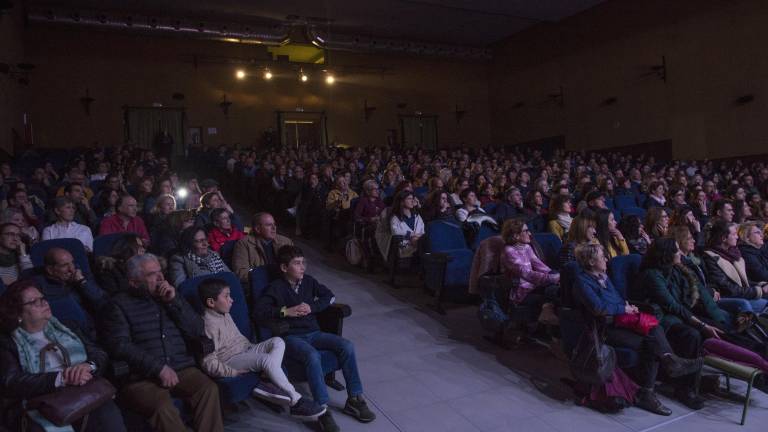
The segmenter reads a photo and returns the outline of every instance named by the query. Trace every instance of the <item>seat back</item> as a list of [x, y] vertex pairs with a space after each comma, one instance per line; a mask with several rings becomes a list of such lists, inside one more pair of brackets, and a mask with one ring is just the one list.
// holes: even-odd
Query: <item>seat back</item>
[[637, 206], [636, 201], [634, 195], [618, 195], [614, 197], [614, 207], [619, 210], [623, 210], [623, 209]]
[[93, 248], [93, 252], [95, 257], [106, 256], [110, 255], [114, 246], [117, 241], [128, 233], [124, 232], [116, 233], [102, 235], [94, 238]]
[[473, 241], [471, 249], [475, 251], [477, 250], [481, 242], [491, 237], [499, 235], [499, 230], [496, 228], [487, 224], [482, 224], [479, 229]]
[[[253, 268], [249, 273], [251, 307], [254, 308], [257, 301], [264, 293], [266, 289], [273, 280], [268, 266], [259, 266]], [[272, 336], [272, 332], [267, 327], [258, 325], [258, 322], [256, 325], [256, 336], [258, 340], [265, 340]]]
[[630, 207], [622, 209], [622, 217], [629, 216], [627, 215], [631, 215], [638, 216], [642, 221], [645, 217], [646, 211], [643, 209], [639, 207]]
[[638, 254], [631, 254], [623, 256], [618, 256], [611, 259], [608, 263], [607, 273], [611, 281], [617, 290], [627, 299], [631, 288], [631, 281], [636, 280], [640, 270], [640, 265], [642, 260], [642, 256]]
[[51, 248], [61, 248], [67, 250], [73, 257], [76, 266], [82, 271], [84, 276], [88, 278], [93, 278], [86, 251], [81, 241], [73, 238], [62, 238], [40, 241], [32, 246], [30, 252], [30, 257], [32, 262], [35, 267], [42, 267], [44, 264], [44, 256]]
[[482, 206], [484, 211], [488, 214], [493, 214], [498, 205], [498, 203], [494, 201], [491, 201]]
[[578, 276], [582, 270], [578, 263], [573, 260], [560, 269], [560, 293], [561, 305], [564, 307], [573, 308], [577, 308], [578, 306], [573, 296], [573, 290]]
[[536, 233], [532, 236], [541, 249], [543, 255], [541, 258], [551, 269], [559, 269], [559, 263], [558, 256], [559, 252], [562, 247], [562, 242], [558, 236], [552, 233]]
[[215, 278], [224, 280], [230, 288], [230, 291], [233, 302], [230, 312], [233, 320], [242, 334], [251, 341], [253, 334], [249, 314], [249, 310], [242, 287], [239, 280], [235, 274], [230, 272], [221, 272], [217, 273], [201, 276], [186, 280], [180, 285], [179, 290], [186, 300], [200, 313], [204, 312], [204, 307], [198, 296], [198, 288], [201, 282], [206, 280]]
[[234, 247], [238, 240], [229, 240], [224, 243], [219, 250], [219, 254], [224, 262], [231, 268], [233, 264], [231, 264]]
[[427, 252], [438, 252], [459, 249], [468, 249], [462, 229], [454, 223], [438, 220], [428, 223], [426, 229], [426, 238], [425, 247]]

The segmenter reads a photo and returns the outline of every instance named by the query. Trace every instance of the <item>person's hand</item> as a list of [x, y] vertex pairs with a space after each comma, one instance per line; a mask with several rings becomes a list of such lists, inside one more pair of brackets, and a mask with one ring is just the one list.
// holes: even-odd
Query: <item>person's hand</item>
[[80, 283], [84, 281], [86, 279], [85, 278], [81, 270], [77, 268], [73, 274], [72, 280], [77, 283]]
[[31, 217], [35, 216], [33, 207], [30, 201], [24, 202], [26, 203], [21, 204], [22, 208], [27, 215]]
[[304, 303], [300, 303], [302, 304], [297, 305], [297, 310], [304, 315], [307, 315], [311, 313], [311, 308], [308, 304]]
[[718, 290], [717, 292], [715, 289], [713, 296], [714, 301], [716, 302], [720, 301], [721, 297], [721, 295]]
[[175, 288], [169, 283], [163, 280], [157, 288], [156, 294], [162, 301], [167, 303], [171, 301], [175, 298], [176, 292]]
[[626, 304], [625, 302], [625, 313], [630, 315], [639, 313], [639, 310], [637, 306], [633, 305], [632, 305], [627, 302]]
[[164, 365], [158, 376], [160, 380], [161, 386], [165, 388], [171, 388], [179, 383], [179, 379], [176, 373], [173, 369], [166, 365]]
[[721, 335], [724, 333], [721, 330], [715, 327], [708, 325], [705, 324], [703, 328], [702, 327], [702, 332], [709, 338], [721, 339]]
[[247, 369], [237, 369], [236, 372], [238, 376], [244, 375], [252, 371], [249, 370]]
[[762, 290], [763, 294], [763, 296], [767, 296], [768, 294], [768, 285], [763, 285], [763, 286], [759, 288]]
[[27, 255], [26, 250], [26, 244], [22, 241], [20, 241], [18, 247], [18, 254], [21, 256], [25, 256]]
[[303, 303], [286, 309], [285, 312], [285, 316], [290, 317], [301, 317], [307, 315], [307, 314], [302, 306], [303, 304]]
[[80, 364], [67, 368], [62, 371], [62, 377], [65, 385], [70, 386], [82, 386], [92, 379], [91, 368], [89, 364], [85, 363]]
[[666, 235], [668, 227], [669, 226], [665, 226], [659, 223], [660, 224], [656, 224], [656, 227], [659, 232], [663, 235]]
[[613, 229], [609, 229], [609, 234], [613, 237], [620, 241], [624, 240], [623, 234], [616, 228], [611, 228]]

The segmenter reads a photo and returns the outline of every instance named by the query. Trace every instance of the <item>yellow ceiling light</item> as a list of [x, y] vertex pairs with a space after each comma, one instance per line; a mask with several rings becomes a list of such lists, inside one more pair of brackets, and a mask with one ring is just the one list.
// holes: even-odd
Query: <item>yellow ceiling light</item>
[[307, 74], [302, 71], [304, 70], [300, 71], [299, 78], [301, 82], [307, 82], [309, 78]]
[[272, 79], [273, 75], [269, 69], [266, 69], [264, 73], [264, 79], [266, 80], [270, 80]]
[[235, 74], [236, 78], [240, 80], [244, 79], [246, 77], [246, 73], [245, 70], [241, 69], [238, 69]]
[[327, 74], [326, 79], [326, 83], [330, 85], [334, 84], [335, 82], [335, 77], [331, 74]]

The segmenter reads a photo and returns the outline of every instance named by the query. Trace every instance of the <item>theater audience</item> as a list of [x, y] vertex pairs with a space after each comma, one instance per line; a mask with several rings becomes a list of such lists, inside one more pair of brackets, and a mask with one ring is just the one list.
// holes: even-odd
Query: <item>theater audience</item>
[[213, 210], [211, 213], [212, 226], [208, 232], [208, 241], [211, 249], [218, 253], [222, 246], [229, 241], [236, 241], [246, 236], [244, 233], [232, 225], [230, 214], [226, 209], [219, 208]]
[[[306, 273], [306, 265], [302, 250], [289, 244], [278, 249], [278, 260], [283, 277], [277, 279], [268, 286], [263, 296], [257, 300], [255, 315], [257, 322], [261, 323], [273, 320], [287, 323], [289, 329], [283, 336], [286, 347], [286, 356], [302, 362], [315, 403], [325, 406], [330, 400], [327, 391], [318, 349], [330, 350], [337, 358], [344, 376], [348, 395], [343, 412], [364, 423], [372, 422], [377, 417], [368, 407], [363, 397], [363, 390], [355, 355], [354, 345], [348, 340], [334, 334], [321, 332], [316, 315], [333, 304], [335, 298], [331, 290]], [[336, 431], [340, 430], [330, 412], [326, 411], [319, 419], [323, 430], [328, 431]]]
[[[512, 187], [504, 192], [504, 198], [496, 207], [493, 213], [494, 217], [501, 226], [507, 219], [518, 217], [526, 217], [524, 209], [523, 196], [521, 190], [516, 187]], [[466, 217], [462, 218], [462, 209], [458, 209], [456, 215], [461, 222], [467, 218]], [[463, 209], [467, 209], [471, 214], [470, 208], [465, 201]]]
[[[606, 343], [613, 346], [629, 348], [639, 353], [641, 359], [638, 366], [630, 371], [641, 387], [637, 395], [636, 406], [656, 414], [668, 416], [673, 412], [659, 401], [654, 390], [660, 365], [670, 377], [689, 376], [699, 371], [703, 365], [698, 353], [687, 359], [678, 357], [666, 337], [663, 326], [654, 326], [647, 335], [641, 335], [632, 330], [614, 325], [606, 325]], [[580, 244], [575, 251], [577, 261], [583, 271], [579, 272], [574, 287], [573, 297], [581, 307], [593, 317], [600, 318], [639, 314], [640, 310], [625, 299], [614, 286], [607, 274], [607, 258], [601, 245], [593, 244]], [[689, 385], [678, 385], [675, 391], [679, 396], [686, 396], [683, 400], [693, 402], [697, 396]]]
[[[735, 301], [731, 300], [721, 305], [733, 313], [745, 310], [759, 313], [765, 309], [768, 302], [764, 297], [768, 297], [768, 284], [764, 281], [752, 284], [747, 276], [745, 262], [737, 245], [738, 241], [737, 225], [723, 220], [718, 220], [711, 227], [709, 239], [705, 248], [703, 257], [707, 274], [708, 286], [715, 291], [715, 298], [728, 299], [744, 299]], [[734, 311], [731, 307], [738, 307]]]
[[210, 249], [205, 231], [201, 228], [193, 226], [184, 230], [181, 234], [179, 252], [170, 258], [168, 271], [169, 279], [174, 286], [179, 287], [184, 281], [195, 277], [224, 272], [231, 271], [218, 254]]
[[557, 194], [550, 199], [549, 214], [550, 219], [548, 223], [548, 228], [550, 232], [558, 236], [561, 241], [565, 241], [573, 221], [571, 214], [572, 208], [572, 203], [569, 195], [561, 194]]
[[226, 209], [229, 213], [233, 225], [242, 231], [243, 229], [243, 225], [239, 218], [230, 205], [219, 191], [215, 190], [216, 191], [206, 192], [200, 197], [200, 206], [197, 210], [195, 222], [195, 226], [203, 228], [209, 227], [212, 222], [211, 215], [214, 209], [221, 208]]
[[51, 248], [45, 253], [43, 272], [35, 277], [35, 282], [44, 295], [51, 301], [54, 307], [54, 313], [58, 314], [56, 301], [63, 298], [72, 298], [93, 316], [97, 316], [100, 309], [108, 299], [107, 293], [101, 287], [97, 285], [91, 274], [85, 269], [79, 268], [70, 252], [61, 248]]
[[168, 257], [178, 249], [180, 236], [181, 232], [185, 229], [194, 225], [195, 214], [195, 210], [176, 210], [166, 216], [156, 218], [153, 222], [150, 232], [150, 237], [152, 241], [149, 248], [149, 251], [161, 257]]
[[0, 227], [0, 277], [4, 285], [9, 285], [18, 279], [23, 271], [33, 268], [33, 265], [24, 243], [21, 239], [21, 232], [18, 226], [12, 223], [3, 223]]
[[265, 265], [270, 266], [270, 271], [277, 275], [277, 252], [282, 246], [294, 244], [290, 239], [277, 233], [277, 225], [272, 215], [264, 212], [254, 214], [251, 233], [238, 241], [234, 247], [232, 258], [232, 269], [238, 276], [243, 283], [248, 283], [248, 275], [251, 269]]
[[[85, 193], [85, 189], [81, 184], [71, 183], [65, 187], [63, 196], [68, 198], [75, 204], [75, 210], [74, 221], [79, 224], [87, 226], [93, 230], [98, 224], [99, 220], [95, 212], [91, 209], [89, 199]], [[52, 219], [56, 219], [54, 214]]]
[[63, 238], [72, 238], [80, 240], [87, 252], [93, 251], [93, 236], [91, 230], [88, 226], [82, 225], [74, 221], [75, 213], [75, 206], [71, 199], [66, 197], [55, 197], [53, 210], [56, 217], [56, 222], [43, 229], [42, 240], [58, 239]]
[[747, 277], [751, 284], [757, 284], [760, 282], [768, 282], [768, 250], [764, 246], [763, 230], [758, 222], [747, 222], [739, 226], [738, 231], [739, 240], [738, 247], [745, 262], [745, 266]]
[[118, 200], [116, 204], [116, 213], [113, 215], [102, 220], [99, 230], [99, 235], [103, 235], [122, 232], [129, 233], [136, 233], [141, 237], [145, 245], [150, 244], [149, 234], [141, 217], [137, 215], [138, 209], [137, 200], [130, 195], [122, 195]]
[[193, 352], [189, 347], [200, 346], [200, 338], [205, 336], [203, 320], [164, 278], [157, 258], [150, 254], [136, 255], [127, 262], [128, 290], [115, 294], [100, 315], [102, 320], [100, 328], [107, 351], [112, 359], [127, 362], [131, 372], [127, 383], [121, 388], [119, 396], [122, 404], [146, 418], [154, 430], [166, 431], [183, 431], [187, 428], [171, 398], [182, 398], [191, 409], [193, 426], [196, 431], [223, 432], [223, 424], [218, 389], [215, 383], [196, 367], [195, 355], [203, 356], [203, 352]]
[[600, 209], [596, 210], [596, 237], [598, 241], [605, 249], [609, 259], [618, 256], [627, 255], [629, 252], [629, 247], [620, 230], [618, 230], [616, 221], [613, 214], [609, 209]]
[[137, 255], [143, 255], [146, 251], [143, 241], [138, 235], [131, 233], [126, 233], [115, 241], [108, 256], [96, 257], [95, 261], [96, 265], [95, 277], [98, 284], [102, 289], [111, 295], [128, 290], [128, 284], [126, 264], [129, 259]]
[[507, 278], [519, 280], [515, 289], [510, 292], [510, 299], [514, 304], [528, 306], [543, 310], [539, 320], [546, 323], [552, 322], [554, 314], [554, 303], [558, 296], [560, 274], [552, 271], [535, 253], [531, 246], [532, 234], [524, 220], [517, 218], [507, 220], [503, 226], [501, 235], [506, 245], [502, 258], [502, 265]]
[[252, 343], [242, 335], [229, 313], [234, 300], [230, 294], [230, 287], [222, 279], [207, 279], [198, 286], [198, 296], [205, 309], [203, 315], [206, 335], [213, 341], [215, 350], [202, 359], [202, 368], [210, 376], [216, 378], [239, 376], [251, 372], [264, 372], [272, 383], [261, 382], [254, 391], [254, 395], [268, 397], [271, 401], [288, 402], [291, 415], [302, 420], [314, 419], [325, 412], [326, 408], [318, 406], [315, 402], [301, 396], [289, 381], [282, 369], [282, 364], [285, 347], [284, 341], [278, 337], [273, 337], [257, 344]]
[[[406, 190], [399, 193], [395, 196], [389, 221], [390, 231], [391, 235], [403, 236], [403, 240], [399, 246], [399, 257], [408, 257], [413, 256], [417, 249], [419, 241], [425, 232], [425, 225], [420, 215], [415, 212], [415, 205], [416, 199], [412, 192]], [[384, 254], [385, 257], [389, 255]]]
[[2, 223], [12, 223], [19, 227], [23, 242], [28, 246], [30, 246], [38, 242], [40, 239], [39, 231], [35, 226], [29, 225], [21, 210], [11, 207], [7, 207], [2, 214]]
[[624, 216], [618, 226], [619, 231], [621, 232], [625, 239], [629, 248], [629, 253], [644, 255], [646, 252], [652, 241], [650, 237], [645, 231], [645, 229], [639, 217], [635, 215]]
[[644, 224], [645, 232], [654, 240], [666, 236], [669, 225], [670, 218], [665, 208], [664, 207], [652, 205], [648, 209], [645, 218]]
[[[13, 430], [23, 430], [24, 423], [28, 420], [43, 430], [62, 430], [37, 411], [24, 409], [25, 402], [36, 397], [45, 395], [66, 387], [85, 385], [96, 377], [101, 376], [108, 370], [108, 358], [106, 353], [88, 337], [72, 324], [66, 325], [53, 316], [46, 297], [31, 280], [22, 280], [10, 285], [0, 297], [0, 379], [3, 383], [5, 402], [2, 406], [3, 426]], [[89, 413], [87, 422], [81, 419], [72, 425], [76, 430], [90, 432], [113, 431], [119, 432], [126, 430], [121, 413], [114, 401], [109, 400]], [[56, 343], [59, 347], [44, 354], [50, 343]], [[64, 362], [65, 357], [70, 362], [68, 367]], [[73, 430], [66, 425], [63, 430]], [[66, 357], [63, 356], [62, 349], [66, 351]], [[42, 362], [37, 359], [44, 358]]]
[[564, 268], [566, 264], [575, 260], [575, 256], [574, 252], [577, 245], [585, 243], [598, 243], [596, 235], [596, 223], [584, 214], [581, 214], [574, 219], [567, 237], [567, 241], [563, 243], [563, 245], [559, 253], [558, 257], [560, 268]]

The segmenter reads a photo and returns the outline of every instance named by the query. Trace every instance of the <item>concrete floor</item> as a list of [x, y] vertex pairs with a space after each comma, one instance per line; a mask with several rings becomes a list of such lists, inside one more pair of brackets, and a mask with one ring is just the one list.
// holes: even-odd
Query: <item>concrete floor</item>
[[[768, 422], [768, 395], [755, 390], [746, 426], [738, 426], [742, 405], [729, 401], [710, 398], [702, 411], [694, 412], [669, 399], [661, 398], [675, 413], [670, 417], [657, 416], [632, 407], [616, 415], [606, 415], [573, 404], [569, 389], [560, 382], [560, 378], [567, 375], [567, 366], [545, 348], [534, 346], [507, 351], [497, 347], [484, 340], [472, 305], [449, 307], [447, 316], [439, 316], [427, 306], [433, 299], [423, 293], [416, 278], [404, 277], [404, 283], [411, 285], [397, 290], [383, 283], [383, 274], [368, 275], [344, 263], [341, 257], [301, 244], [308, 259], [308, 272], [334, 291], [338, 302], [349, 304], [354, 312], [345, 322], [343, 335], [355, 343], [366, 398], [378, 417], [374, 423], [361, 424], [340, 412], [347, 394], [329, 389], [334, 417], [344, 432], [477, 432], [525, 431], [529, 432], [698, 431], [764, 431]], [[319, 430], [316, 425], [298, 422], [283, 414], [276, 414], [253, 399], [225, 417], [226, 429], [230, 431], [300, 431]], [[303, 383], [298, 390], [308, 394], [308, 390]], [[745, 385], [737, 383], [735, 388], [743, 392]]]

